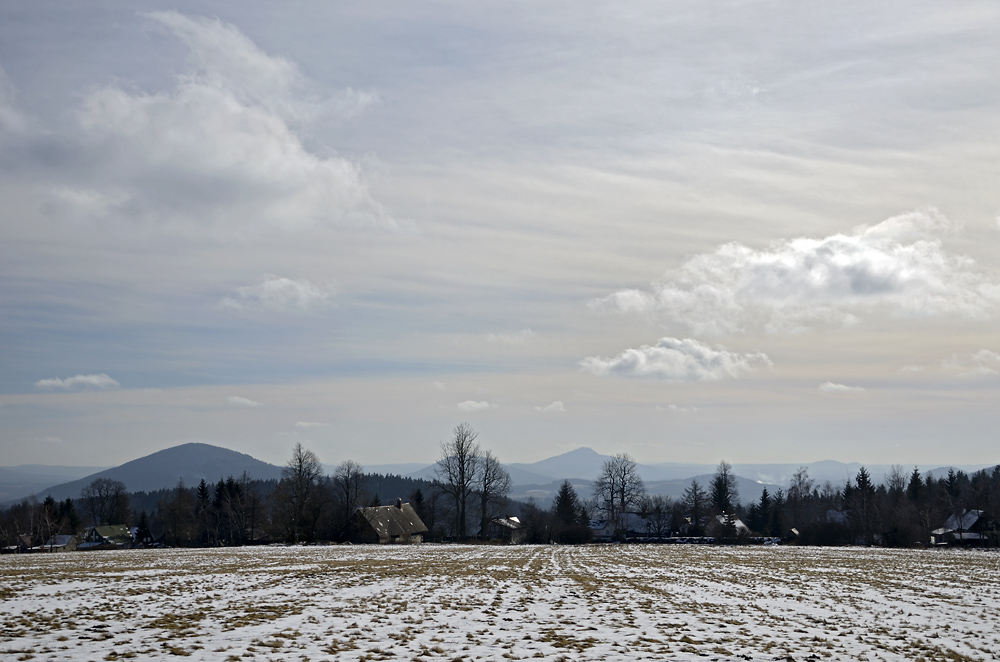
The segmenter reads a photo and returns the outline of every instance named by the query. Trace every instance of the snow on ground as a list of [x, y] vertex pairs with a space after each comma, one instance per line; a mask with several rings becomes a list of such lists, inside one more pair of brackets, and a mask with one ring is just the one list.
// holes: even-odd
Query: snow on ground
[[0, 556], [0, 659], [74, 660], [161, 659], [185, 655], [197, 660], [507, 660], [533, 658], [553, 660], [987, 660], [1000, 658], [1000, 554], [994, 552], [890, 550], [851, 548], [733, 548], [690, 546], [530, 546], [508, 547], [423, 545], [406, 547], [364, 546], [123, 551]]

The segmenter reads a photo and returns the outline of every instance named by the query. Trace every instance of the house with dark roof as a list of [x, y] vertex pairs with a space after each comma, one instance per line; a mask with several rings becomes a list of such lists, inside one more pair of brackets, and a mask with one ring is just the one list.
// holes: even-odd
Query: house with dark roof
[[518, 544], [523, 542], [527, 536], [527, 530], [517, 516], [510, 516], [503, 518], [497, 518], [490, 520], [487, 526], [487, 539], [500, 540], [513, 544]]
[[400, 498], [395, 505], [358, 508], [354, 516], [359, 520], [362, 542], [385, 544], [409, 544], [422, 542], [422, 537], [428, 530], [412, 506], [408, 503], [403, 503]]
[[40, 547], [40, 551], [47, 552], [56, 552], [73, 551], [77, 549], [78, 542], [75, 535], [61, 534], [52, 535], [46, 543]]
[[945, 545], [968, 546], [988, 546], [997, 544], [997, 532], [995, 523], [981, 510], [964, 510], [951, 515], [940, 528], [931, 531], [931, 545], [938, 546]]
[[133, 539], [131, 531], [127, 525], [107, 525], [103, 526], [92, 527], [86, 532], [84, 542], [78, 543], [77, 550], [93, 550], [120, 549], [132, 547]]

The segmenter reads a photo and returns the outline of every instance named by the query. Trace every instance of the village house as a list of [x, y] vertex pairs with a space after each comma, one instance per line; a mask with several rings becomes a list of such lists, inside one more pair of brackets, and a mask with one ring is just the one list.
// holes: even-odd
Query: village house
[[126, 525], [105, 525], [88, 529], [82, 542], [77, 545], [77, 550], [94, 550], [123, 549], [131, 547], [133, 540], [130, 528]]
[[930, 542], [932, 546], [952, 545], [957, 546], [985, 546], [996, 543], [997, 532], [995, 524], [980, 510], [964, 510], [959, 513], [952, 514], [941, 527], [932, 531]]
[[61, 534], [54, 535], [40, 547], [40, 552], [62, 552], [73, 551], [77, 549], [78, 543], [76, 535]]
[[422, 542], [422, 535], [428, 530], [412, 506], [398, 499], [396, 505], [359, 508], [354, 515], [359, 520], [361, 531], [361, 542], [385, 544], [409, 544]]
[[520, 544], [526, 539], [527, 533], [523, 524], [516, 515], [504, 518], [497, 518], [490, 520], [487, 526], [487, 538], [493, 540], [501, 540], [513, 544]]

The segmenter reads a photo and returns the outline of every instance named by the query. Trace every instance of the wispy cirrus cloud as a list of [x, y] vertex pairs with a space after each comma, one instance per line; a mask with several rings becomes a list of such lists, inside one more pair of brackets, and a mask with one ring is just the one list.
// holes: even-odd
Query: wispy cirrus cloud
[[949, 314], [970, 318], [990, 317], [1000, 300], [1000, 279], [980, 268], [972, 258], [951, 253], [944, 247], [943, 238], [958, 231], [958, 227], [932, 208], [895, 216], [877, 224], [818, 239], [803, 237], [776, 242], [762, 251], [736, 243], [725, 244], [712, 253], [696, 255], [645, 290], [625, 289], [591, 302], [592, 307], [673, 319], [701, 334], [718, 335], [751, 331], [792, 332], [819, 325], [851, 326], [860, 322], [871, 309], [881, 306], [894, 315], [918, 317]]
[[735, 378], [758, 368], [772, 365], [765, 353], [739, 353], [709, 346], [692, 339], [678, 339], [664, 336], [656, 345], [643, 345], [639, 348], [629, 349], [612, 358], [589, 357], [580, 362], [582, 367], [595, 375], [653, 379], [676, 382], [712, 381]]
[[328, 305], [331, 301], [333, 290], [332, 286], [315, 284], [306, 279], [296, 280], [267, 273], [259, 284], [241, 287], [232, 295], [221, 300], [220, 305], [224, 307], [238, 310], [261, 309], [276, 311], [293, 310], [307, 311]]
[[35, 382], [34, 386], [39, 389], [46, 390], [67, 390], [77, 388], [88, 388], [105, 389], [116, 388], [120, 386], [119, 382], [104, 373], [98, 374], [90, 374], [86, 375], [80, 374], [63, 379], [57, 378], [42, 379]]

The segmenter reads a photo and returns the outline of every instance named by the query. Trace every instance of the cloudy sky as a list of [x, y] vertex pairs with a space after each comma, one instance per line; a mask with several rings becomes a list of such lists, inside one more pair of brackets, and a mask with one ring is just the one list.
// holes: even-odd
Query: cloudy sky
[[299, 440], [327, 462], [430, 462], [456, 423], [468, 421], [503, 461], [533, 461], [586, 445], [604, 453], [629, 452], [642, 461], [996, 463], [1000, 408], [1000, 7], [996, 2], [487, 2], [421, 3], [239, 2], [74, 2], [0, 4], [0, 464], [117, 464], [184, 441], [208, 441], [282, 464]]

